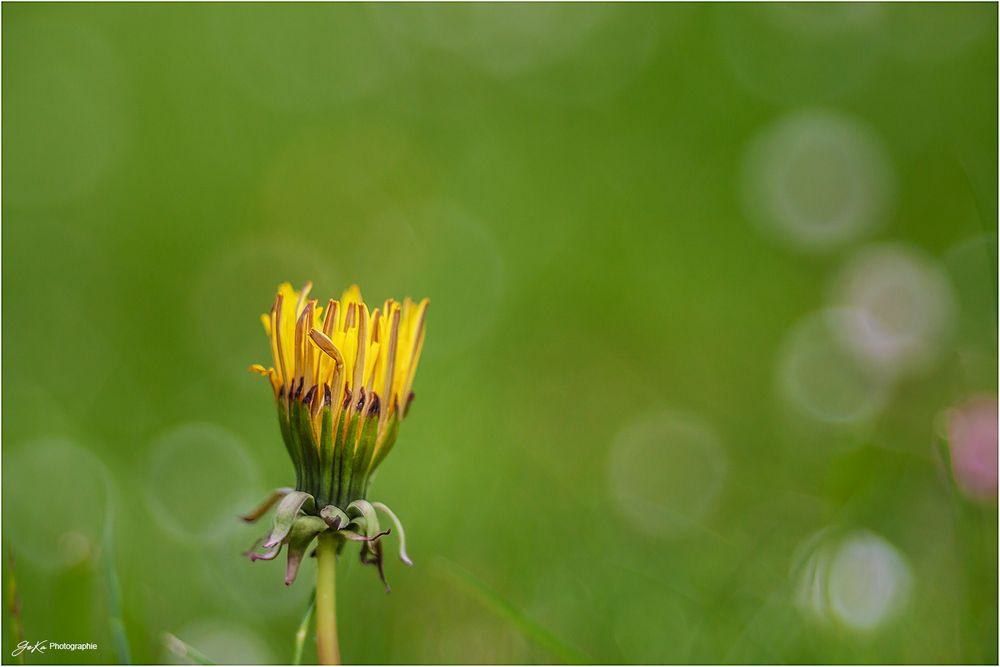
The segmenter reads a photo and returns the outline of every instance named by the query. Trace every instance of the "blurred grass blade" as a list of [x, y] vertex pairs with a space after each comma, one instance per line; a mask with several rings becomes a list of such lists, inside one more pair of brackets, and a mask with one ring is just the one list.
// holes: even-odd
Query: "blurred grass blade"
[[984, 664], [991, 663], [996, 659], [983, 650], [983, 646], [991, 646], [996, 643], [990, 636], [994, 623], [979, 624], [973, 619], [988, 618], [990, 614], [996, 615], [996, 599], [989, 591], [996, 586], [984, 586], [981, 578], [971, 574], [993, 568], [996, 562], [996, 550], [990, 557], [983, 534], [983, 526], [989, 523], [995, 523], [995, 519], [987, 519], [983, 514], [983, 510], [964, 496], [955, 474], [951, 445], [944, 437], [937, 439], [937, 448], [946, 477], [950, 496], [955, 554], [961, 564], [961, 588], [966, 612], [957, 621], [961, 644], [960, 649], [961, 662]]
[[174, 635], [170, 633], [164, 633], [163, 637], [164, 645], [167, 649], [178, 658], [184, 660], [189, 661], [195, 664], [206, 665], [212, 665], [217, 664], [209, 658], [199, 651]]
[[315, 587], [310, 596], [310, 600], [304, 616], [296, 632], [293, 658], [292, 665], [301, 665], [305, 642], [312, 619], [315, 606]]
[[451, 561], [438, 557], [433, 566], [460, 588], [517, 629], [525, 638], [545, 650], [565, 664], [587, 664], [593, 662], [587, 655], [563, 641], [505, 600], [470, 573]]
[[[17, 587], [15, 571], [15, 560], [12, 552], [9, 552], [8, 561], [8, 577], [6, 605], [11, 617], [11, 629], [13, 636], [14, 644], [17, 645], [24, 640], [23, 623], [21, 612], [21, 602]], [[24, 651], [17, 655], [17, 660], [19, 664], [24, 664]]]
[[131, 654], [122, 611], [121, 591], [114, 559], [113, 544], [113, 518], [109, 516], [103, 539], [103, 558], [104, 580], [107, 602], [110, 628], [116, 660], [118, 664], [131, 664]]
[[959, 495], [957, 480], [955, 478], [950, 446], [945, 438], [940, 437], [936, 439], [936, 445], [937, 453], [940, 458], [941, 465], [947, 480], [949, 492], [953, 495]]

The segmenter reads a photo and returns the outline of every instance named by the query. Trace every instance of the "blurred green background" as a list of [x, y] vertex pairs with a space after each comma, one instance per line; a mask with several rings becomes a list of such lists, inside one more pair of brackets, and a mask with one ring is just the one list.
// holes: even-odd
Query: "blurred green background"
[[[314, 281], [321, 301], [357, 281], [370, 303], [407, 295], [432, 299], [414, 407], [372, 490], [406, 522], [413, 570], [389, 558], [390, 596], [351, 551], [341, 570], [339, 600], [343, 658], [354, 663], [687, 662], [997, 662], [996, 386], [997, 382], [997, 8], [995, 4], [675, 5], [3, 4], [3, 553], [6, 579], [15, 574], [25, 639], [98, 643], [98, 651], [26, 656], [27, 662], [117, 662], [111, 626], [121, 619], [136, 662], [176, 662], [161, 639], [169, 631], [219, 662], [286, 663], [311, 587], [313, 563], [286, 589], [282, 563], [250, 563], [240, 555], [265, 529], [234, 518], [291, 476], [267, 384], [246, 368], [269, 357], [259, 320], [280, 281]], [[4, 661], [9, 663], [16, 629], [5, 609]], [[121, 614], [107, 584], [111, 570], [119, 577]]]

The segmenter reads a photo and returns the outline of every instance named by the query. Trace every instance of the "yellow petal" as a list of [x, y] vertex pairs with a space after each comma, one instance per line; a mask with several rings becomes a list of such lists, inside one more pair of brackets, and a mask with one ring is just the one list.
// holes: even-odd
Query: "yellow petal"
[[396, 362], [401, 316], [400, 308], [396, 303], [390, 306], [392, 312], [388, 318], [389, 328], [387, 333], [386, 354], [383, 383], [384, 399], [387, 403], [382, 415], [383, 420], [387, 420], [396, 402], [394, 396], [394, 390], [398, 390], [399, 385], [395, 381], [396, 369]]
[[321, 331], [317, 329], [312, 329], [309, 335], [312, 340], [320, 350], [334, 360], [338, 367], [343, 367], [344, 361], [342, 354], [329, 337], [328, 337]]

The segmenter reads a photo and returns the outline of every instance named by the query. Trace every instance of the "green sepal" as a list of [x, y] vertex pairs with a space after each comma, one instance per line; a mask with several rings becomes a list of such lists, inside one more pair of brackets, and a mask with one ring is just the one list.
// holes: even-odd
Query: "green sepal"
[[358, 411], [354, 411], [350, 418], [349, 426], [345, 438], [341, 444], [340, 479], [337, 506], [343, 506], [351, 500], [350, 491], [353, 475], [355, 452], [355, 445], [358, 439], [360, 425], [363, 421], [362, 417]]
[[406, 551], [405, 544], [405, 534], [403, 526], [397, 515], [386, 505], [380, 502], [372, 502], [372, 507], [388, 515], [395, 526], [397, 530], [399, 545], [399, 555], [401, 560], [407, 565], [413, 567], [413, 562], [409, 557]]
[[363, 564], [376, 566], [379, 576], [385, 587], [387, 593], [391, 591], [385, 576], [381, 542], [379, 538], [390, 531], [381, 532], [375, 510], [371, 503], [363, 499], [359, 499], [352, 502], [347, 509], [349, 514], [353, 511], [359, 514], [366, 529], [366, 539], [362, 545], [360, 555], [360, 559]]
[[344, 511], [333, 505], [326, 505], [320, 512], [320, 516], [327, 524], [331, 529], [338, 530], [345, 528], [352, 522]]
[[306, 512], [311, 513], [315, 511], [315, 501], [311, 495], [302, 491], [295, 491], [285, 496], [278, 505], [275, 516], [274, 525], [270, 535], [263, 545], [267, 549], [282, 542], [289, 533], [300, 511], [304, 508]]
[[393, 410], [385, 426], [382, 443], [375, 454], [367, 472], [368, 477], [375, 471], [390, 451], [396, 440], [398, 433], [400, 421], [398, 411]]
[[332, 415], [329, 403], [324, 396], [324, 404], [321, 412], [322, 418], [319, 445], [319, 468], [320, 486], [317, 500], [319, 505], [325, 505], [332, 501], [335, 475], [332, 466], [334, 454], [334, 444], [332, 434]]
[[355, 527], [357, 531], [358, 531], [367, 537], [367, 523], [365, 518], [359, 514], [358, 515], [350, 518], [348, 525]]
[[363, 526], [367, 537], [372, 538], [380, 532], [379, 524], [375, 510], [371, 503], [363, 499], [359, 499], [350, 503], [346, 509], [349, 516], [353, 509], [364, 521]]
[[353, 468], [349, 490], [349, 496], [351, 500], [363, 498], [366, 489], [368, 474], [376, 440], [378, 435], [379, 413], [379, 404], [377, 394], [373, 399], [372, 404], [363, 418], [363, 424], [353, 464]]
[[278, 399], [277, 404], [280, 431], [287, 451], [292, 461], [296, 477], [296, 488], [301, 487], [304, 480], [302, 478], [302, 465], [299, 454], [297, 442], [292, 433], [290, 426], [288, 411], [288, 403], [283, 396]]
[[287, 417], [288, 421], [288, 426], [292, 447], [295, 452], [296, 471], [297, 483], [296, 488], [300, 490], [311, 489], [308, 468], [304, 456], [299, 430], [297, 426], [298, 420], [298, 410], [301, 403], [293, 398], [289, 400]]
[[341, 407], [337, 422], [336, 429], [332, 435], [333, 459], [330, 472], [331, 480], [331, 494], [328, 500], [331, 503], [340, 501], [342, 485], [341, 481], [342, 475], [341, 471], [344, 454], [344, 444], [346, 440], [346, 424], [348, 409], [347, 407]]
[[312, 422], [309, 407], [305, 401], [297, 399], [292, 401], [292, 422], [294, 426], [293, 431], [297, 434], [297, 438], [303, 463], [305, 488], [314, 493], [318, 492], [321, 473], [319, 466], [319, 452], [312, 426]]
[[305, 515], [298, 518], [294, 523], [288, 538], [288, 553], [286, 569], [285, 584], [290, 586], [295, 579], [300, 565], [306, 551], [311, 543], [319, 533], [327, 529], [326, 521], [314, 516]]

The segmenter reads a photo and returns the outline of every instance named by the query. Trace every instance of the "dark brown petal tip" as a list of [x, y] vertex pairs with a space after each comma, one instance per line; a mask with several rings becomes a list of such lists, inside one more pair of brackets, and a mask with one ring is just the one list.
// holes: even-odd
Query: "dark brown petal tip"
[[252, 523], [256, 521], [262, 516], [276, 503], [283, 497], [294, 490], [290, 488], [277, 488], [255, 508], [247, 514], [240, 515], [240, 519], [247, 523]]

